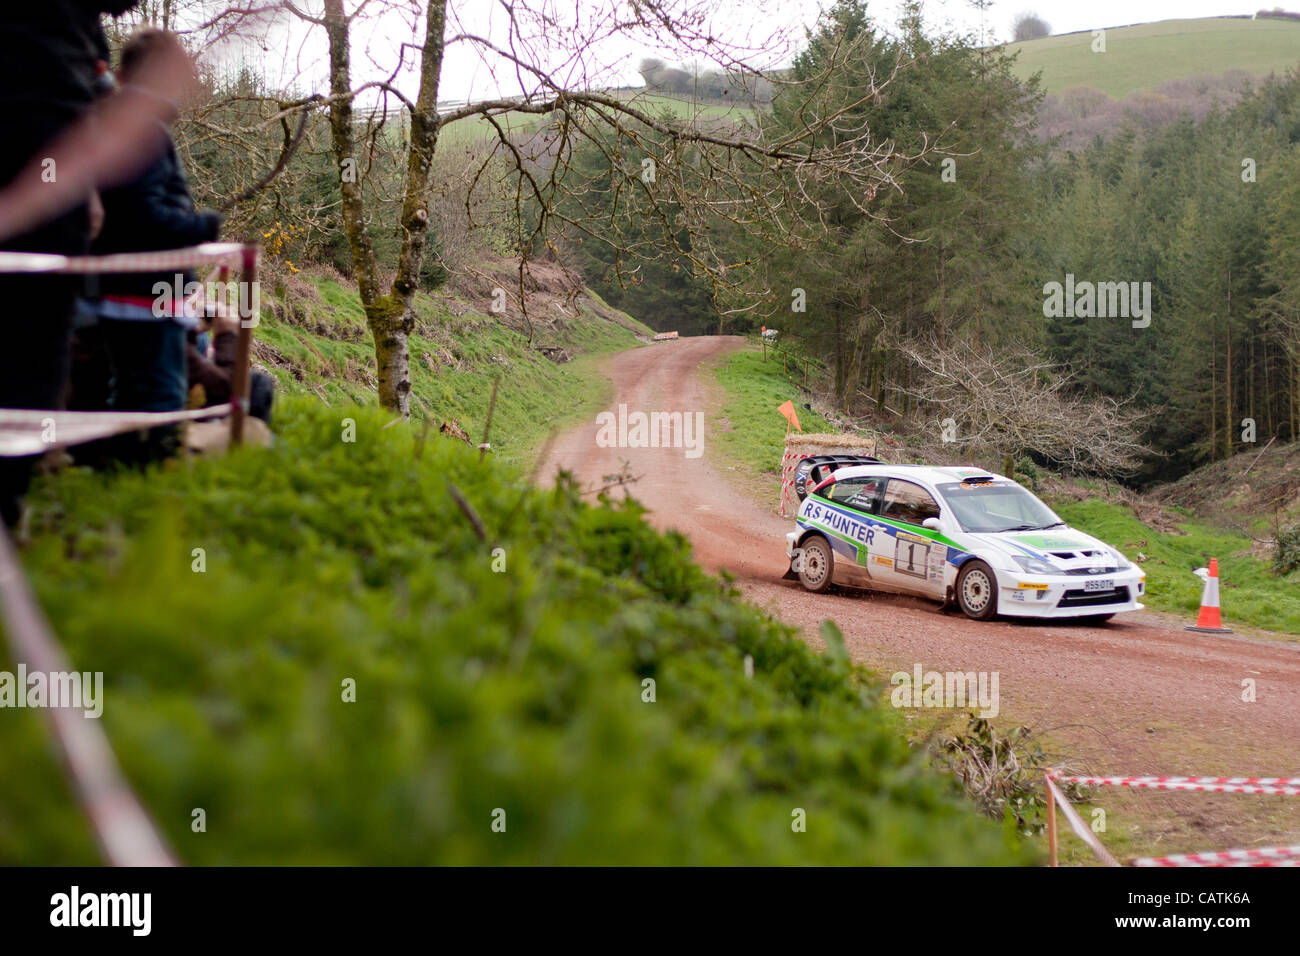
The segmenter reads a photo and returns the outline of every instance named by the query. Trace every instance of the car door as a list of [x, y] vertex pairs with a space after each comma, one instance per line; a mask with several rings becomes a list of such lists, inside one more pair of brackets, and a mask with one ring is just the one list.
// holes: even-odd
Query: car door
[[874, 513], [887, 479], [880, 477], [861, 476], [835, 481], [821, 489], [819, 495], [831, 502], [834, 506], [823, 506], [819, 518], [821, 526], [832, 533], [832, 545], [836, 550], [836, 580], [841, 583], [863, 586], [874, 586], [873, 578], [878, 577], [869, 564], [876, 528], [867, 518]]
[[923, 527], [926, 518], [939, 516], [940, 508], [933, 495], [918, 483], [890, 477], [880, 502], [878, 515], [885, 534], [877, 534], [880, 555], [889, 561], [888, 575], [896, 589], [942, 599], [944, 595], [944, 562], [947, 550], [946, 545], [937, 540], [941, 533]]

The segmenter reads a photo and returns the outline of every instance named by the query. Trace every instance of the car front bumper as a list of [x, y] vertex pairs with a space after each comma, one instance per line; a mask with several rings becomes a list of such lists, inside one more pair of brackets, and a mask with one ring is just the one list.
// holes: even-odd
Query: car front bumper
[[[999, 589], [998, 614], [1010, 616], [1065, 618], [1117, 613], [1140, 610], [1145, 606], [1138, 602], [1145, 594], [1146, 575], [1138, 568], [1132, 567], [1126, 570], [1100, 575], [1040, 575], [1014, 571], [996, 570]], [[1097, 590], [1097, 582], [1111, 582], [1111, 588]]]

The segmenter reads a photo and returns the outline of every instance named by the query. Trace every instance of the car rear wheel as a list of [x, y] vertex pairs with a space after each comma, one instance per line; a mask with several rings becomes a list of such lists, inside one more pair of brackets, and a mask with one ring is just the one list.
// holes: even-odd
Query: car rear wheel
[[978, 560], [970, 560], [964, 564], [956, 582], [956, 593], [958, 605], [967, 616], [975, 620], [985, 621], [991, 619], [997, 612], [996, 578], [993, 571], [985, 562]]
[[801, 546], [798, 574], [800, 581], [807, 590], [817, 593], [823, 593], [831, 587], [833, 571], [833, 551], [828, 541], [822, 536], [814, 536], [805, 540]]

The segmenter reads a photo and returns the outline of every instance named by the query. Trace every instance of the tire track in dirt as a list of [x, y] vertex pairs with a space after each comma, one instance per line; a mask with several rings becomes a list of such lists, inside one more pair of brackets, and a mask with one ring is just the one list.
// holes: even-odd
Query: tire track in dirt
[[[614, 355], [605, 368], [616, 389], [610, 410], [704, 412], [704, 457], [691, 459], [681, 448], [598, 448], [595, 419], [556, 438], [538, 475], [548, 482], [559, 467], [573, 472], [586, 487], [596, 485], [627, 462], [638, 479], [631, 493], [650, 509], [648, 520], [659, 529], [676, 528], [692, 542], [698, 562], [711, 571], [729, 570], [748, 599], [801, 629], [809, 643], [820, 647], [819, 624], [829, 617], [839, 625], [854, 659], [886, 675], [921, 664], [926, 670], [998, 671], [1002, 717], [1051, 732], [1053, 740], [1068, 747], [1075, 764], [1098, 773], [1300, 775], [1300, 645], [1243, 637], [1218, 637], [1184, 631], [1177, 623], [1147, 612], [1121, 616], [1101, 628], [1070, 623], [974, 622], [920, 599], [847, 590], [816, 596], [781, 578], [785, 570], [784, 537], [793, 522], [775, 515], [776, 487], [770, 503], [750, 500], [711, 452], [710, 434], [721, 394], [708, 369], [744, 342], [735, 336], [679, 339]], [[1251, 821], [1242, 837], [1259, 838], [1265, 833], [1300, 837], [1300, 798], [1239, 796], [1235, 803], [1206, 795], [1141, 794], [1148, 807], [1178, 817], [1215, 807], [1212, 830], [1237, 829], [1236, 822]], [[1256, 681], [1256, 702], [1241, 701], [1243, 679]], [[1241, 804], [1249, 800], [1276, 801], [1266, 807]], [[1171, 818], [1163, 830], [1178, 830]]]

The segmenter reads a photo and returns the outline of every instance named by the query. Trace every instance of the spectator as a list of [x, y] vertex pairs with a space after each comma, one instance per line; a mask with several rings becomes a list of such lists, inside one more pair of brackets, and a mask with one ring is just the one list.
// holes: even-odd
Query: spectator
[[[0, 14], [0, 139], [0, 183], [8, 184], [0, 204], [5, 216], [13, 217], [22, 197], [42, 197], [58, 184], [58, 166], [53, 166], [54, 184], [50, 184], [51, 143], [88, 111], [94, 99], [97, 61], [107, 58], [107, 45], [98, 19], [101, 12], [119, 14], [134, 6], [137, 0], [44, 0], [37, 4], [8, 4]], [[53, 409], [59, 407], [67, 377], [69, 333], [77, 284], [66, 278], [0, 274], [0, 339], [0, 408]], [[84, 202], [91, 185], [65, 181], [59, 188], [69, 189], [69, 198], [49, 214], [31, 215], [0, 231], [0, 249], [75, 255], [85, 253], [88, 241], [88, 215]], [[7, 526], [17, 525], [34, 458], [0, 458], [0, 517]]]
[[[183, 286], [197, 280], [193, 270], [179, 275], [170, 272], [106, 275], [100, 279], [99, 327], [112, 367], [111, 408], [120, 411], [177, 411], [185, 408], [187, 396], [187, 333], [199, 323], [193, 307], [183, 300]], [[105, 223], [91, 250], [97, 255], [177, 248], [216, 240], [221, 222], [220, 213], [196, 210], [169, 129], [170, 122], [157, 121], [151, 133], [157, 158], [135, 179], [101, 192]], [[175, 41], [163, 30], [145, 29], [132, 36], [122, 48], [118, 80], [123, 91], [132, 91], [139, 66]], [[171, 425], [151, 429], [144, 443], [135, 435], [123, 436], [119, 444], [121, 458], [134, 464], [168, 457], [179, 450], [179, 426]], [[175, 104], [171, 104], [171, 122], [176, 116]]]
[[[107, 46], [99, 20], [101, 13], [119, 15], [137, 5], [138, 0], [44, 0], [36, 4], [6, 4], [0, 13], [0, 175], [0, 250], [73, 254], [85, 253], [88, 240], [86, 198], [95, 187], [128, 178], [150, 159], [138, 135], [157, 116], [157, 98], [138, 94], [111, 97], [107, 108], [91, 110], [97, 75], [96, 62], [107, 59]], [[0, 341], [0, 408], [55, 409], [59, 407], [67, 376], [69, 331], [78, 284], [59, 277], [0, 274]], [[34, 458], [0, 458], [0, 520], [10, 527], [17, 525]], [[178, 43], [141, 68], [140, 89], [174, 92], [185, 87], [186, 65]]]
[[[196, 407], [208, 407], [229, 402], [232, 394], [232, 378], [235, 361], [239, 320], [214, 310], [211, 318], [212, 328], [212, 354], [210, 359], [199, 344], [197, 335], [191, 331], [187, 348], [187, 369], [191, 395], [197, 387], [203, 391], [196, 402], [190, 402]], [[270, 426], [274, 389], [273, 379], [264, 372], [250, 370], [249, 395], [249, 414]]]

